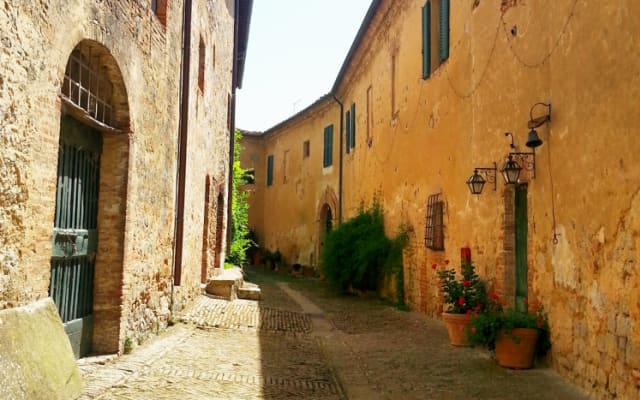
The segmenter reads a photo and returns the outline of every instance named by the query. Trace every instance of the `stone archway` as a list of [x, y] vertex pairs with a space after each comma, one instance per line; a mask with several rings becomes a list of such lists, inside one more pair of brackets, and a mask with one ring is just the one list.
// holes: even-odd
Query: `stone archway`
[[321, 254], [324, 244], [325, 235], [338, 224], [337, 205], [337, 197], [331, 187], [327, 187], [319, 200], [319, 206], [316, 218], [317, 230], [318, 234], [316, 244], [315, 246], [317, 257], [310, 257], [318, 260], [318, 265], [320, 264]]
[[129, 108], [126, 90], [120, 70], [109, 50], [100, 43], [88, 39], [80, 42], [73, 50], [67, 61], [61, 92], [61, 116], [55, 220], [51, 266], [50, 294], [57, 306], [77, 357], [92, 353], [118, 352], [120, 348], [120, 331], [122, 316], [123, 269], [130, 130]]

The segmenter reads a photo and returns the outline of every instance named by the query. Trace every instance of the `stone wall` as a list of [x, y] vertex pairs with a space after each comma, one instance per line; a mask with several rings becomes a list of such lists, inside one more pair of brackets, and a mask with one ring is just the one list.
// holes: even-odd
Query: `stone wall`
[[[93, 2], [77, 0], [34, 2], [16, 0], [6, 0], [0, 8], [0, 23], [4, 27], [0, 41], [0, 112], [2, 116], [0, 168], [0, 309], [31, 303], [48, 295], [61, 107], [60, 90], [67, 61], [73, 49], [82, 42], [103, 48], [112, 59], [126, 93], [113, 104], [117, 112], [128, 114], [128, 126], [122, 126], [120, 135], [105, 135], [102, 159], [99, 225], [100, 231], [96, 270], [99, 276], [95, 283], [95, 324], [105, 328], [95, 332], [94, 351], [121, 351], [126, 336], [137, 342], [167, 325], [171, 309], [178, 310], [200, 290], [203, 239], [205, 178], [209, 174], [225, 189], [227, 182], [229, 132], [227, 120], [233, 57], [233, 8], [222, 2], [194, 1], [190, 74], [189, 133], [188, 145], [183, 274], [181, 286], [172, 288], [180, 82], [182, 1], [169, 1], [163, 22], [150, 9], [150, 3], [130, 0]], [[197, 87], [200, 36], [206, 42], [204, 92]]]
[[[510, 148], [505, 132], [513, 132], [517, 151], [531, 151], [525, 145], [531, 108], [538, 102], [552, 103], [551, 122], [536, 129], [544, 143], [536, 151], [535, 179], [529, 171], [523, 172], [521, 183], [527, 185], [527, 262], [528, 298], [542, 303], [549, 313], [553, 346], [549, 361], [559, 372], [599, 398], [640, 398], [640, 279], [636, 264], [638, 256], [638, 202], [640, 166], [637, 160], [640, 119], [636, 105], [640, 92], [640, 47], [634, 39], [640, 35], [640, 4], [629, 0], [605, 5], [573, 0], [548, 3], [492, 1], [451, 2], [449, 58], [422, 80], [421, 0], [382, 1], [363, 36], [333, 94], [347, 106], [357, 104], [356, 146], [348, 155], [343, 153], [343, 219], [354, 216], [361, 203], [369, 204], [375, 195], [383, 204], [388, 232], [393, 235], [403, 223], [414, 228], [404, 259], [407, 302], [415, 309], [437, 317], [442, 308], [436, 273], [429, 266], [449, 259], [458, 266], [461, 247], [470, 247], [477, 270], [493, 290], [513, 302], [515, 295], [515, 239], [514, 192], [499, 176], [495, 191], [489, 182], [480, 196], [472, 196], [464, 183], [477, 167], [501, 166]], [[259, 212], [265, 216], [262, 228], [282, 249], [301, 245], [289, 226], [279, 226], [266, 216], [286, 209], [292, 221], [299, 214], [313, 212], [315, 204], [301, 207], [292, 188], [281, 185], [266, 188]], [[270, 143], [300, 143], [312, 127], [323, 125], [316, 107], [296, 115], [299, 125], [266, 132], [264, 153], [282, 157], [283, 150]], [[445, 249], [437, 252], [424, 247], [424, 235], [428, 196], [439, 193], [444, 201]], [[315, 181], [295, 172], [289, 179], [302, 181], [301, 191], [311, 191], [320, 200]], [[543, 114], [545, 107], [533, 109], [533, 118]], [[312, 224], [295, 230], [314, 230]]]

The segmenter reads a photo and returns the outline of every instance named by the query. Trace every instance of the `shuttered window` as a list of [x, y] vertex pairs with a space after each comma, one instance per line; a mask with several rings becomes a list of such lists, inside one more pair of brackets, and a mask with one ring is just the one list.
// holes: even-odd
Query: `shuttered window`
[[431, 2], [427, 1], [422, 9], [422, 71], [423, 69], [422, 75], [423, 79], [427, 79], [430, 75], [431, 69], [431, 34], [430, 36], [431, 28]]
[[439, 19], [439, 58], [440, 64], [449, 58], [449, 40], [450, 20], [449, 16], [450, 12], [450, 0], [440, 0]]
[[427, 79], [435, 69], [449, 58], [450, 44], [450, 0], [428, 0], [422, 8], [422, 75], [423, 79]]
[[351, 133], [351, 112], [349, 109], [346, 113], [345, 120], [345, 145], [346, 153], [348, 154], [350, 153]]
[[270, 154], [267, 158], [267, 186], [271, 186], [273, 183], [273, 174], [274, 160], [274, 156]]
[[324, 128], [324, 144], [323, 163], [323, 167], [327, 167], [332, 165], [332, 158], [333, 136], [333, 125], [330, 125]]
[[356, 106], [354, 102], [351, 106], [351, 126], [350, 143], [350, 147], [355, 150], [356, 136]]

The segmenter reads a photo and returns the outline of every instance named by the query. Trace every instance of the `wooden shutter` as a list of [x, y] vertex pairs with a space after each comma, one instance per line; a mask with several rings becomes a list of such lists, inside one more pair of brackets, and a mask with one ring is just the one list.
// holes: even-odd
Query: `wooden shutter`
[[324, 128], [324, 148], [323, 167], [327, 167], [332, 165], [332, 154], [333, 132], [333, 125], [330, 125]]
[[449, 39], [450, 29], [450, 0], [440, 0], [439, 21], [439, 58], [440, 64], [449, 58], [449, 45], [450, 37]]
[[349, 109], [346, 113], [345, 122], [345, 144], [346, 154], [350, 153], [351, 133], [351, 113]]
[[351, 106], [351, 127], [350, 144], [351, 148], [355, 148], [356, 132], [356, 106], [354, 102]]
[[270, 186], [273, 184], [273, 175], [274, 157], [273, 155], [269, 155], [267, 161], [267, 185]]
[[422, 73], [423, 79], [427, 79], [430, 75], [431, 54], [430, 53], [430, 37], [431, 39], [430, 30], [430, 22], [431, 14], [430, 10], [431, 4], [428, 0], [422, 8], [422, 63], [423, 71]]

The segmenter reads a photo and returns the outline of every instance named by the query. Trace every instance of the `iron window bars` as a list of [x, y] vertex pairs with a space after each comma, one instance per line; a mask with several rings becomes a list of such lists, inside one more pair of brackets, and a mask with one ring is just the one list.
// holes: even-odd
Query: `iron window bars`
[[92, 57], [90, 49], [87, 55], [83, 54], [78, 50], [74, 50], [70, 57], [65, 73], [62, 89], [62, 95], [74, 104], [86, 111], [91, 118], [105, 125], [112, 126], [112, 106], [113, 86], [107, 76], [105, 68], [101, 65], [99, 56]]
[[441, 193], [428, 196], [426, 215], [425, 232], [425, 246], [433, 250], [444, 250], [444, 201], [442, 200]]

